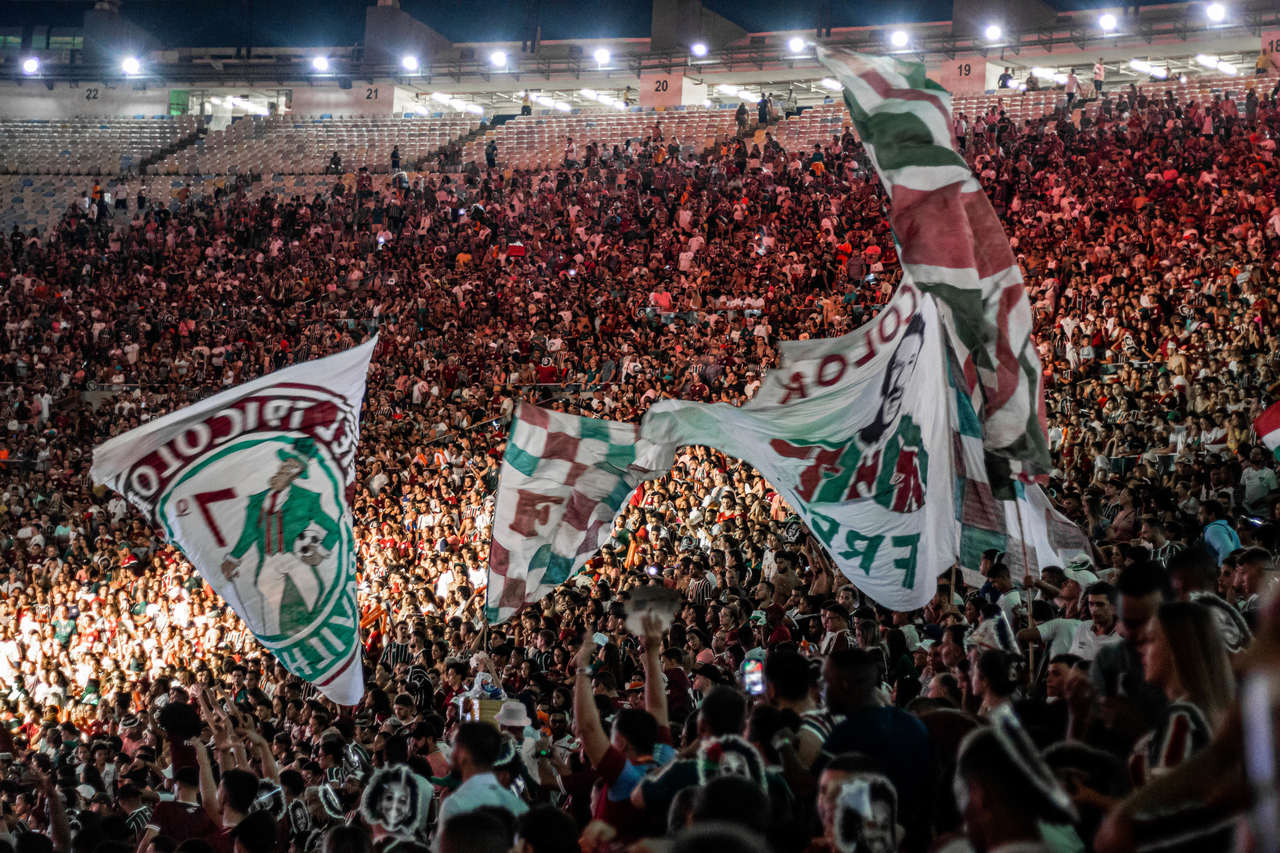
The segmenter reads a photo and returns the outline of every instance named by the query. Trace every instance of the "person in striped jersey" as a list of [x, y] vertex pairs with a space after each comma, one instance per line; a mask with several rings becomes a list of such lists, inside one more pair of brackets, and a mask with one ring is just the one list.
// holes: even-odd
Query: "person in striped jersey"
[[134, 840], [141, 839], [147, 825], [151, 823], [152, 815], [152, 809], [143, 803], [141, 792], [133, 783], [125, 783], [117, 790], [116, 801], [120, 811], [124, 813], [126, 824]]
[[382, 655], [380, 662], [392, 668], [401, 663], [409, 663], [412, 657], [411, 642], [412, 638], [410, 626], [407, 621], [401, 620], [396, 624], [394, 633]]

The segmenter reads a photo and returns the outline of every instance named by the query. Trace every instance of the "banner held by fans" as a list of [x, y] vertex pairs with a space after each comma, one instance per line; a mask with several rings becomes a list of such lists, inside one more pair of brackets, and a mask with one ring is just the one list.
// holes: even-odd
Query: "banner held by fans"
[[507, 620], [526, 604], [536, 602], [579, 570], [611, 535], [614, 519], [641, 482], [666, 474], [673, 462], [673, 451], [640, 438], [638, 425], [568, 415], [522, 402], [512, 424], [500, 472], [490, 552], [486, 618], [492, 625]]
[[290, 367], [226, 391], [109, 440], [94, 450], [92, 480], [116, 490], [162, 529], [168, 541], [177, 545], [209, 584], [234, 609], [258, 639], [291, 672], [315, 684], [329, 698], [342, 705], [355, 705], [364, 693], [356, 599], [354, 534], [345, 490], [353, 482], [360, 413], [375, 338], [346, 352]]

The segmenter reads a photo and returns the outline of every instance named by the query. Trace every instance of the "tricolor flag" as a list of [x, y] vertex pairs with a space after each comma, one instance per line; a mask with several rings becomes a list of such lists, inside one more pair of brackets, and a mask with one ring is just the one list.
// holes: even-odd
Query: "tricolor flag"
[[489, 561], [486, 618], [492, 625], [506, 621], [528, 603], [536, 602], [581, 569], [611, 535], [614, 520], [641, 482], [666, 474], [673, 462], [673, 449], [641, 439], [637, 425], [573, 416], [521, 403], [512, 424], [500, 472]]
[[1041, 365], [1031, 337], [1032, 317], [1019, 269], [1005, 233], [983, 189], [953, 145], [950, 95], [927, 77], [922, 63], [819, 48], [818, 57], [840, 82], [854, 124], [891, 200], [891, 222], [904, 270], [904, 279], [937, 298], [940, 316], [960, 360], [964, 379], [982, 423], [991, 485], [1001, 496], [1012, 496], [1012, 479], [1036, 479], [1050, 472], [1041, 381]]
[[1263, 444], [1271, 450], [1276, 457], [1280, 460], [1280, 402], [1277, 402], [1266, 409], [1254, 422], [1254, 430]]
[[364, 694], [355, 581], [355, 544], [346, 490], [354, 480], [354, 463], [368, 366], [377, 338], [345, 352], [292, 366], [223, 392], [105, 442], [94, 450], [91, 479], [121, 493], [180, 548], [199, 573], [245, 622], [258, 640], [291, 672], [315, 684], [322, 693], [340, 705], [356, 705]]

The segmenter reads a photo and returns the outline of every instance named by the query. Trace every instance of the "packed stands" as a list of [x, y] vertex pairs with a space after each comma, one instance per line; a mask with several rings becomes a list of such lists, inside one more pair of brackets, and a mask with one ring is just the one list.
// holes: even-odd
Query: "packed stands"
[[[1275, 398], [1280, 370], [1280, 205], [1273, 176], [1280, 114], [1270, 78], [1214, 82], [1143, 87], [1065, 115], [1051, 93], [968, 98], [964, 153], [1018, 255], [1043, 371], [1053, 502], [1089, 540], [1068, 564], [1015, 574], [1008, 553], [992, 546], [976, 571], [950, 571], [924, 608], [893, 614], [861, 596], [759, 472], [704, 447], [682, 447], [673, 473], [642, 485], [585, 571], [506, 623], [487, 627], [483, 611], [493, 502], [511, 414], [521, 401], [633, 424], [661, 398], [745, 404], [788, 340], [840, 337], [876, 314], [901, 276], [897, 244], [869, 158], [832, 104], [736, 139], [731, 110], [520, 118], [494, 130], [498, 163], [486, 167], [483, 136], [467, 142], [461, 173], [339, 177], [259, 168], [252, 123], [218, 144], [224, 175], [128, 178], [95, 204], [85, 178], [6, 178], [5, 193], [41, 204], [50, 227], [0, 242], [4, 352], [0, 362], [0, 736], [11, 767], [4, 794], [17, 853], [237, 850], [360, 851], [511, 850], [516, 813], [522, 848], [608, 853], [645, 838], [644, 849], [797, 853], [842, 850], [1257, 850], [1253, 807], [1274, 825], [1274, 722], [1279, 626], [1280, 479], [1253, 420]], [[351, 492], [367, 693], [356, 707], [337, 707], [284, 670], [185, 559], [121, 497], [91, 486], [89, 450], [108, 437], [274, 369], [348, 348], [377, 333]], [[659, 585], [678, 599], [671, 627], [628, 624], [628, 604]], [[408, 804], [440, 819], [432, 829], [385, 825]], [[609, 186], [601, 166], [628, 178]]]

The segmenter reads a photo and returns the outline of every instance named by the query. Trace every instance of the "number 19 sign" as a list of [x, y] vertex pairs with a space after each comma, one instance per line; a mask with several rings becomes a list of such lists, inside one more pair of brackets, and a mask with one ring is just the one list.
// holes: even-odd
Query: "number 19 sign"
[[372, 342], [342, 354], [288, 368], [175, 413], [108, 442], [95, 450], [93, 478], [114, 488], [163, 529], [168, 541], [176, 543], [213, 589], [231, 605], [262, 644], [292, 672], [316, 684], [336, 702], [354, 705], [362, 691], [354, 569], [354, 539], [345, 488], [353, 481], [360, 407]]

